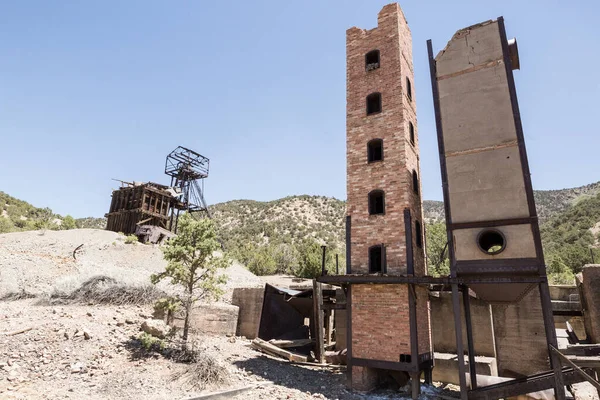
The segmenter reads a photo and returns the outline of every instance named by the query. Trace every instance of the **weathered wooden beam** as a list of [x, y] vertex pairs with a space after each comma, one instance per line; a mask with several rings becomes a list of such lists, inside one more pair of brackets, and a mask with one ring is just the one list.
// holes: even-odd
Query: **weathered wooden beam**
[[282, 340], [272, 339], [267, 342], [280, 348], [300, 347], [313, 343], [315, 341], [312, 339], [306, 339], [286, 340]]
[[315, 325], [315, 330], [314, 328], [316, 342], [315, 351], [316, 358], [319, 363], [324, 363], [324, 317], [322, 307], [323, 302], [322, 299], [322, 284], [313, 279], [313, 310], [314, 316], [313, 321]]
[[267, 342], [259, 338], [255, 338], [250, 345], [254, 348], [265, 353], [276, 356], [281, 357], [290, 361], [307, 362], [307, 357], [303, 355], [295, 353], [282, 349]]

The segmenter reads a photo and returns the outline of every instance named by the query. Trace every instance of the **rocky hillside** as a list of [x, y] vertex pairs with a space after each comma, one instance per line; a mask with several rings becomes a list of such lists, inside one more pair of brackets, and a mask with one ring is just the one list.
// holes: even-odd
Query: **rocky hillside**
[[[258, 246], [265, 244], [283, 244], [292, 245], [312, 238], [319, 242], [342, 249], [344, 245], [344, 229], [345, 201], [321, 196], [302, 195], [289, 197], [267, 202], [261, 202], [249, 200], [235, 200], [210, 206], [211, 213], [217, 223], [219, 234], [226, 248], [231, 249], [238, 249], [249, 243]], [[64, 217], [53, 213], [49, 208], [38, 208], [0, 192], [0, 205], [2, 205], [2, 215], [0, 219], [0, 232], [22, 231], [36, 229], [104, 228], [106, 222], [105, 218], [84, 218], [75, 220], [68, 216]], [[540, 219], [543, 223], [552, 219], [586, 199], [594, 198], [600, 191], [600, 182], [576, 188], [534, 192]], [[425, 219], [428, 223], [443, 222], [444, 218], [443, 202], [425, 200], [423, 204]]]
[[255, 242], [259, 244], [268, 243], [276, 238], [278, 242], [287, 243], [294, 243], [304, 239], [312, 237], [330, 245], [337, 244], [341, 245], [344, 241], [344, 230], [345, 202], [337, 199], [320, 196], [304, 196], [293, 196], [268, 202], [260, 202], [248, 200], [237, 200], [218, 204], [210, 207], [211, 214], [215, 220], [221, 237], [226, 247], [231, 248], [239, 247], [248, 242]]
[[534, 191], [534, 194], [538, 215], [542, 221], [544, 221], [566, 210], [572, 206], [577, 204], [582, 200], [594, 197], [600, 193], [600, 182], [596, 182], [591, 184], [579, 187], [559, 190], [542, 190]]
[[[534, 190], [534, 195], [538, 216], [542, 222], [546, 221], [569, 208], [584, 199], [591, 198], [600, 193], [600, 182], [590, 184], [580, 187], [556, 190]], [[442, 201], [436, 201], [424, 200], [423, 204], [425, 219], [429, 222], [442, 222], [444, 219], [444, 205]]]
[[[268, 202], [260, 202], [248, 200], [236, 200], [211, 206], [211, 211], [220, 229], [221, 234], [226, 243], [243, 243], [252, 238], [257, 236], [266, 242], [274, 235], [283, 236], [290, 242], [308, 236], [319, 238], [326, 242], [344, 243], [344, 227], [345, 201], [319, 196], [292, 196]], [[539, 219], [544, 222], [586, 199], [591, 198], [600, 193], [600, 182], [568, 189], [546, 191], [540, 190], [534, 191]], [[444, 205], [442, 201], [424, 200], [423, 207], [425, 220], [430, 223], [444, 221]]]
[[0, 192], [0, 233], [25, 231], [41, 229], [62, 230], [80, 228], [105, 229], [106, 223], [106, 218], [94, 218], [90, 217], [86, 218], [75, 219], [69, 215], [63, 216], [56, 214], [49, 208], [38, 208], [25, 201], [17, 199], [3, 192]]

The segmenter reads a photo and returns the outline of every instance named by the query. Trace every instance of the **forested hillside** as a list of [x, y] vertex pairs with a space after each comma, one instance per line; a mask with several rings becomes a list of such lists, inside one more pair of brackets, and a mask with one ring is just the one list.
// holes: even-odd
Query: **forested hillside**
[[[210, 206], [210, 212], [215, 221], [224, 248], [256, 274], [287, 273], [308, 277], [319, 273], [321, 262], [321, 245], [327, 245], [328, 267], [333, 270], [337, 253], [340, 269], [345, 269], [345, 201], [321, 196], [300, 195], [267, 202], [247, 200], [236, 200]], [[554, 282], [569, 282], [584, 264], [591, 262], [592, 256], [600, 263], [600, 182], [577, 188], [534, 192], [541, 225], [542, 240], [550, 273]], [[54, 213], [48, 208], [38, 208], [0, 192], [0, 203], [2, 210], [0, 221], [0, 233], [36, 229], [105, 228], [105, 218], [83, 218], [75, 220], [68, 215], [64, 217]], [[448, 274], [448, 265], [444, 249], [446, 242], [443, 202], [426, 200], [423, 204], [426, 226], [428, 259], [431, 273]]]
[[56, 214], [49, 208], [39, 208], [34, 206], [27, 202], [15, 198], [3, 192], [0, 192], [0, 233], [4, 233], [43, 229], [59, 230], [81, 228], [93, 228], [104, 229], [107, 221], [103, 218], [87, 218], [75, 219], [69, 215], [63, 216]]

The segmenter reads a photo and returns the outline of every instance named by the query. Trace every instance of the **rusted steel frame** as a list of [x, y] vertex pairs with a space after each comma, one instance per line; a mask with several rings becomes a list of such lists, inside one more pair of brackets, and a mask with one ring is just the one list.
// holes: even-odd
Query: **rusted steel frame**
[[477, 389], [476, 369], [475, 356], [473, 336], [473, 330], [472, 325], [470, 303], [470, 298], [468, 286], [464, 285], [462, 288], [464, 312], [467, 338], [467, 343], [469, 364], [469, 368], [471, 383], [471, 389]]
[[406, 242], [406, 248], [407, 270], [407, 275], [414, 275], [414, 258], [413, 249], [412, 226], [412, 220], [411, 213], [409, 208], [405, 208], [404, 211], [405, 238]]
[[410, 374], [412, 387], [412, 398], [416, 400], [418, 397], [420, 389], [420, 375], [418, 351], [418, 335], [417, 316], [416, 303], [417, 305], [416, 293], [414, 285], [408, 285], [409, 315], [410, 343], [411, 349], [411, 367], [413, 372]]
[[[502, 398], [506, 398], [539, 391], [549, 389], [554, 386], [554, 371], [547, 371], [541, 373], [496, 384], [480, 387], [474, 390], [468, 391], [469, 400], [496, 400]], [[561, 371], [565, 379], [565, 384], [570, 385], [585, 380], [571, 368], [563, 368]]]
[[438, 142], [438, 150], [440, 163], [441, 177], [444, 201], [444, 207], [447, 231], [447, 239], [450, 263], [451, 267], [451, 276], [456, 278], [456, 271], [452, 271], [455, 258], [453, 238], [452, 232], [448, 227], [452, 225], [452, 220], [451, 215], [448, 182], [443, 133], [440, 104], [438, 83], [437, 79], [436, 64], [433, 54], [432, 40], [428, 40], [427, 43], [432, 89], [436, 126], [436, 130]]
[[477, 283], [482, 284], [515, 283], [538, 283], [547, 278], [536, 276], [526, 276], [528, 275], [495, 277], [485, 276], [468, 276], [452, 278], [453, 277], [409, 276], [366, 275], [362, 274], [349, 274], [347, 275], [334, 275], [318, 277], [319, 282], [331, 284], [410, 284], [420, 285], [441, 284], [445, 285], [458, 284], [473, 284]]
[[464, 358], [462, 327], [460, 304], [459, 289], [458, 284], [452, 284], [452, 297], [456, 342], [459, 380], [461, 396], [461, 400], [468, 400], [468, 391], [466, 381], [466, 374]]
[[454, 230], [463, 229], [482, 228], [513, 225], [531, 224], [538, 221], [537, 217], [525, 217], [523, 218], [519, 218], [503, 219], [482, 221], [464, 222], [458, 223], [454, 223], [449, 225], [449, 229]]
[[565, 400], [564, 382], [560, 359], [552, 350], [553, 347], [558, 348], [557, 339], [551, 300], [547, 279], [538, 284], [542, 309], [546, 339], [548, 347], [550, 366], [554, 371], [555, 383], [555, 398], [558, 400]]
[[[498, 18], [499, 33], [501, 40], [503, 56], [509, 92], [517, 137], [519, 145], [519, 152], [529, 211], [530, 217], [537, 217], [537, 212], [535, 204], [530, 171], [529, 167], [523, 130], [513, 73], [512, 63], [509, 50], [503, 16]], [[538, 222], [532, 223], [532, 230], [534, 241], [536, 248], [536, 254], [541, 264], [539, 272], [545, 274], [544, 259], [540, 232]]]
[[418, 363], [415, 365], [411, 360], [411, 363], [401, 362], [397, 362], [382, 360], [376, 360], [361, 358], [353, 358], [354, 365], [372, 368], [384, 369], [401, 371], [412, 372], [418, 372], [427, 368], [432, 368], [432, 360], [426, 360]]
[[352, 284], [347, 285], [346, 300], [346, 314], [347, 322], [346, 320], [347, 354], [347, 386], [351, 388], [352, 386], [352, 368], [354, 364], [353, 360], [352, 345]]
[[503, 259], [481, 260], [473, 260], [457, 261], [455, 264], [456, 273], [463, 275], [470, 274], [479, 274], [481, 273], [489, 275], [494, 274], [524, 274], [539, 275], [538, 271], [539, 261], [537, 258], [521, 258], [519, 259]]
[[351, 216], [346, 216], [346, 238], [345, 236], [346, 242], [346, 274], [351, 274]]
[[324, 317], [322, 307], [323, 302], [322, 293], [322, 284], [313, 279], [313, 322], [315, 325], [314, 329], [316, 342], [315, 353], [317, 359], [319, 363], [324, 363], [325, 359], [324, 350]]
[[585, 371], [570, 360], [558, 350], [558, 349], [551, 345], [549, 345], [551, 351], [559, 357], [561, 361], [566, 363], [574, 369], [580, 375], [587, 381], [600, 390], [600, 383], [591, 376], [585, 372]]

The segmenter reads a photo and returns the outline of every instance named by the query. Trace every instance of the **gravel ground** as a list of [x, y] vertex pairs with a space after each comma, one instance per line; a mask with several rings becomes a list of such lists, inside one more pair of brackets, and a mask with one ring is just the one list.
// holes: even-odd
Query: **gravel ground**
[[[124, 236], [103, 230], [83, 229], [81, 230], [13, 233], [0, 235], [0, 298], [10, 293], [28, 292], [38, 297], [13, 301], [0, 301], [0, 399], [186, 399], [202, 393], [252, 386], [256, 388], [232, 398], [248, 400], [265, 399], [400, 399], [409, 397], [400, 392], [383, 392], [365, 395], [348, 392], [345, 387], [346, 378], [344, 371], [295, 365], [257, 352], [250, 347], [250, 341], [244, 338], [217, 336], [193, 338], [202, 343], [202, 350], [212, 356], [229, 371], [230, 379], [226, 384], [201, 390], [188, 387], [173, 378], [175, 374], [188, 370], [190, 365], [176, 362], [158, 353], [144, 351], [139, 343], [140, 325], [152, 313], [151, 306], [67, 305], [48, 305], [47, 295], [55, 290], [70, 291], [92, 276], [106, 275], [128, 284], [147, 284], [150, 274], [164, 270], [165, 264], [158, 246], [124, 243]], [[223, 301], [229, 301], [234, 287], [262, 287], [265, 283], [237, 263], [225, 272], [230, 278]], [[436, 397], [437, 389], [425, 387], [423, 399]], [[82, 244], [75, 260], [72, 255], [73, 250]]]
[[[141, 323], [151, 311], [149, 307], [129, 306], [52, 306], [38, 305], [36, 299], [0, 302], [0, 399], [185, 399], [203, 392], [184, 387], [172, 379], [173, 373], [187, 369], [187, 364], [174, 362], [156, 353], [148, 353], [142, 350], [137, 339]], [[343, 372], [291, 364], [262, 354], [250, 348], [250, 341], [244, 338], [211, 336], [199, 338], [207, 352], [218, 358], [229, 371], [231, 378], [225, 386], [208, 388], [204, 392], [256, 385], [264, 385], [235, 397], [239, 399], [372, 399], [405, 398], [397, 392], [383, 392], [366, 396], [348, 392], [345, 388], [345, 376]], [[26, 332], [10, 336], [5, 334], [32, 327]]]

